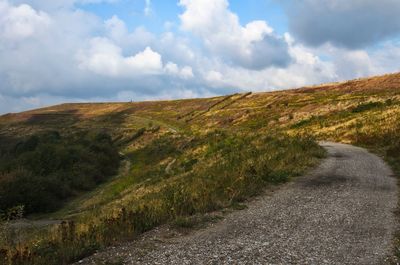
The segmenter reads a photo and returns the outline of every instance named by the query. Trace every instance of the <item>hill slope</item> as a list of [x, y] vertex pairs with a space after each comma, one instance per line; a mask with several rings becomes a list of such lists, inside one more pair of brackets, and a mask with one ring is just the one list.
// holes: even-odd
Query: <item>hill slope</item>
[[[338, 135], [343, 136], [349, 141], [353, 140], [350, 132], [341, 132], [332, 133], [333, 130], [342, 129], [355, 122], [366, 122], [369, 127], [374, 121], [369, 122], [364, 119], [374, 117], [384, 124], [391, 124], [398, 116], [398, 110], [400, 82], [400, 74], [393, 74], [383, 76], [325, 85], [275, 92], [238, 94], [215, 98], [129, 103], [66, 104], [15, 114], [0, 116], [1, 134], [28, 134], [38, 130], [56, 129], [65, 131], [101, 128], [111, 133], [114, 137], [123, 136], [141, 128], [156, 126], [160, 126], [162, 133], [180, 131], [201, 132], [218, 128], [233, 130], [266, 130], [280, 128], [286, 129], [311, 128], [314, 134], [332, 137]], [[329, 123], [320, 124], [318, 119], [329, 120]], [[311, 126], [317, 124], [320, 128]]]
[[[23, 263], [30, 259], [34, 263], [60, 263], [73, 260], [87, 254], [100, 247], [111, 244], [117, 240], [126, 239], [161, 223], [176, 220], [184, 220], [188, 216], [234, 205], [249, 197], [258, 194], [263, 187], [285, 181], [304, 172], [325, 155], [314, 139], [339, 141], [365, 146], [385, 156], [394, 167], [398, 169], [400, 146], [400, 73], [384, 76], [277, 92], [238, 94], [215, 98], [166, 101], [124, 103], [66, 104], [15, 114], [8, 114], [0, 117], [0, 143], [8, 148], [2, 155], [14, 152], [15, 146], [31, 137], [54, 131], [67, 139], [76, 139], [79, 135], [96, 132], [109, 136], [113, 146], [119, 150], [121, 157], [120, 171], [117, 176], [101, 180], [98, 187], [91, 191], [83, 190], [78, 186], [72, 199], [67, 200], [57, 212], [45, 215], [46, 218], [57, 218], [69, 221], [55, 228], [59, 232], [26, 232], [24, 244], [19, 244], [16, 252], [8, 246], [14, 244], [5, 236], [4, 256], [8, 259], [16, 256]], [[3, 172], [0, 178], [0, 188], [14, 179]], [[40, 247], [33, 247], [39, 239], [41, 243]], [[25, 253], [25, 246], [29, 249], [29, 253]], [[86, 145], [94, 145], [88, 140]]]

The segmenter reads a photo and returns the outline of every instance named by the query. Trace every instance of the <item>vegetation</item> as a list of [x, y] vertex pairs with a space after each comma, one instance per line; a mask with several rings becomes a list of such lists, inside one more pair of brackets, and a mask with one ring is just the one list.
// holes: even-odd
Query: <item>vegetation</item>
[[29, 138], [21, 140], [1, 150], [0, 161], [0, 210], [4, 212], [19, 205], [23, 206], [26, 214], [52, 211], [60, 207], [65, 200], [75, 195], [79, 192], [91, 190], [97, 185], [116, 173], [119, 165], [119, 153], [112, 145], [111, 139], [107, 134], [97, 133], [82, 133], [67, 137], [62, 137], [56, 130], [27, 137]]
[[[3, 250], [9, 262], [15, 264], [64, 264], [80, 258], [99, 248], [112, 244], [116, 241], [131, 238], [159, 224], [174, 220], [178, 223], [196, 213], [204, 213], [235, 204], [257, 194], [268, 184], [276, 184], [286, 181], [291, 177], [301, 174], [308, 167], [316, 163], [318, 157], [322, 157], [324, 153], [312, 138], [289, 137], [284, 135], [267, 136], [249, 135], [230, 135], [220, 130], [208, 134], [189, 138], [166, 135], [154, 141], [150, 144], [130, 154], [132, 161], [140, 161], [146, 165], [132, 175], [131, 185], [125, 187], [108, 200], [112, 204], [118, 201], [118, 207], [104, 207], [99, 211], [91, 210], [87, 211], [74, 221], [63, 222], [55, 231], [40, 235], [32, 241]], [[173, 155], [177, 161], [167, 170], [168, 165], [158, 163]], [[135, 193], [129, 190], [136, 184]], [[146, 193], [140, 194], [142, 189], [146, 189]], [[110, 190], [118, 187], [110, 185]], [[198, 153], [193, 151], [201, 149]], [[126, 195], [121, 198], [121, 193]], [[107, 186], [104, 191], [108, 191]]]
[[[6, 235], [0, 242], [0, 260], [10, 264], [65, 264], [91, 254], [95, 250], [135, 236], [160, 224], [169, 223], [184, 228], [195, 227], [205, 214], [226, 207], [234, 209], [243, 208], [243, 201], [258, 194], [266, 187], [284, 182], [303, 173], [325, 155], [315, 140], [329, 140], [360, 145], [384, 156], [394, 169], [400, 172], [400, 74], [294, 90], [254, 94], [248, 93], [216, 98], [153, 102], [97, 104], [68, 104], [17, 114], [11, 114], [0, 117], [0, 143], [2, 147], [0, 169], [7, 176], [19, 176], [26, 171], [38, 181], [43, 181], [49, 189], [49, 196], [55, 196], [56, 205], [24, 200], [7, 199], [8, 205], [0, 199], [2, 207], [10, 208], [2, 215], [13, 217], [24, 204], [26, 213], [58, 210], [40, 217], [64, 220], [61, 224], [30, 233], [20, 242], [11, 242]], [[50, 180], [56, 179], [65, 192], [63, 197], [52, 193]], [[75, 162], [78, 171], [71, 170], [75, 165], [66, 153], [82, 158]], [[28, 148], [35, 137], [41, 140], [33, 151]], [[93, 133], [101, 128], [103, 137]], [[118, 151], [123, 158], [118, 171], [119, 159]], [[3, 176], [0, 180], [0, 190], [8, 186], [2, 184]], [[39, 161], [42, 165], [34, 163], [29, 166], [29, 161]], [[32, 135], [21, 141], [18, 137]], [[102, 145], [93, 152], [92, 146]], [[58, 134], [48, 133], [55, 130]]]

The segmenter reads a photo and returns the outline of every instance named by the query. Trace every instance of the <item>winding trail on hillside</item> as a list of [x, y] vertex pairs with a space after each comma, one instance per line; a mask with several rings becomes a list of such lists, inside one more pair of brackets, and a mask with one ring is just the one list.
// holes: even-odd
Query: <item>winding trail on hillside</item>
[[249, 203], [247, 209], [231, 213], [224, 220], [204, 229], [195, 231], [184, 236], [161, 237], [156, 231], [134, 242], [110, 249], [80, 262], [82, 264], [95, 264], [100, 260], [122, 260], [124, 264], [383, 264], [392, 251], [392, 238], [396, 228], [396, 218], [394, 212], [397, 206], [397, 185], [390, 169], [381, 159], [361, 148], [337, 143], [324, 142], [320, 144], [328, 150], [328, 156], [320, 166], [305, 176], [297, 179], [283, 186], [274, 192], [264, 195]]

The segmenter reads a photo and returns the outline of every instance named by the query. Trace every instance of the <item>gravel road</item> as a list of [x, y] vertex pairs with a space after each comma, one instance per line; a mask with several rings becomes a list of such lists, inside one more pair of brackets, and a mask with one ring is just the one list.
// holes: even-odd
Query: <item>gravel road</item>
[[397, 188], [396, 181], [387, 165], [379, 158], [363, 149], [348, 145], [325, 142], [320, 144], [328, 150], [329, 156], [319, 167], [306, 176], [297, 179], [283, 186], [271, 194], [266, 194], [249, 203], [247, 209], [230, 213], [224, 220], [204, 229], [181, 236], [166, 235], [165, 232], [153, 231], [134, 242], [107, 250], [80, 262], [80, 264], [100, 264], [105, 261], [112, 262], [120, 261], [124, 264], [302, 264], [384, 264], [386, 259], [391, 253], [393, 233], [396, 229], [396, 221], [394, 213], [397, 205]]

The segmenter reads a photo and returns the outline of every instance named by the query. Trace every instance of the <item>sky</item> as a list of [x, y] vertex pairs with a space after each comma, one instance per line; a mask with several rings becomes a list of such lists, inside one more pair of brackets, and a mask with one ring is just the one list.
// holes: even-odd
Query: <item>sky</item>
[[270, 91], [351, 79], [400, 71], [400, 1], [394, 0], [212, 0], [0, 0], [0, 114], [19, 111], [66, 102], [134, 101], [202, 97], [207, 97], [247, 91]]

